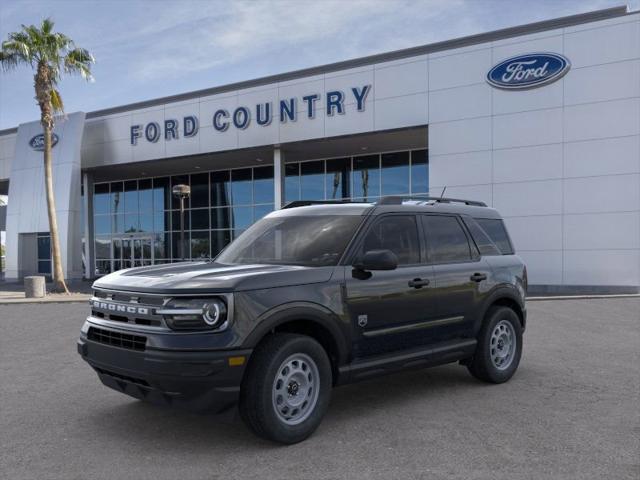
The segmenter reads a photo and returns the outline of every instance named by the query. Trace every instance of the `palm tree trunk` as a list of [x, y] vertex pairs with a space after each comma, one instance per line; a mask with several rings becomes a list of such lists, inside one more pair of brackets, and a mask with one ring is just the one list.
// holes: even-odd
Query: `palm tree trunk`
[[62, 265], [59, 238], [53, 188], [51, 140], [52, 129], [50, 125], [44, 124], [44, 139], [45, 143], [44, 156], [45, 185], [46, 190], [48, 217], [50, 229], [52, 258], [53, 291], [69, 293], [68, 289], [66, 285]]

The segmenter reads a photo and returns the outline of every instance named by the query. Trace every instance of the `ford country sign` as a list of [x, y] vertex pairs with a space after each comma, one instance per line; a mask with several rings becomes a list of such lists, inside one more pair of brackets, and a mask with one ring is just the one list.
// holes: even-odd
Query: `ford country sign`
[[[29, 144], [34, 150], [39, 151], [44, 151], [45, 145], [44, 134], [38, 134], [31, 138]], [[52, 133], [51, 144], [52, 149], [58, 142], [60, 138], [54, 133]]]
[[507, 59], [498, 64], [491, 69], [487, 75], [487, 82], [497, 88], [511, 90], [535, 88], [548, 84], [560, 78], [566, 74], [570, 67], [570, 63], [568, 59], [560, 54], [550, 53], [533, 53], [531, 54], [521, 55]]

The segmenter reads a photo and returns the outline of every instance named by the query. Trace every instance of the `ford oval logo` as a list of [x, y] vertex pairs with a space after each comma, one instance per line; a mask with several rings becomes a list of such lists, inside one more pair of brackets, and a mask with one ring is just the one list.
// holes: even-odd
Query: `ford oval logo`
[[[45, 145], [44, 134], [38, 134], [31, 138], [29, 144], [34, 150], [39, 151], [44, 151]], [[58, 143], [59, 137], [54, 133], [52, 133], [52, 140], [51, 144], [52, 148]]]
[[534, 88], [545, 85], [559, 79], [567, 73], [571, 66], [569, 60], [565, 57], [559, 54], [551, 53], [533, 53], [531, 54], [521, 55], [507, 59], [493, 67], [487, 74], [487, 82], [497, 88], [510, 90]]

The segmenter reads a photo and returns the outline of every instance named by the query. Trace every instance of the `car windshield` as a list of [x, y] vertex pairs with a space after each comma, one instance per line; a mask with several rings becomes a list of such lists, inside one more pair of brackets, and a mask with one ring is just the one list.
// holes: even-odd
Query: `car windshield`
[[279, 216], [263, 218], [250, 227], [224, 250], [216, 259], [216, 263], [227, 264], [285, 264], [307, 266], [332, 266], [337, 264], [351, 238], [354, 234], [363, 217], [356, 215], [303, 215], [299, 216]]

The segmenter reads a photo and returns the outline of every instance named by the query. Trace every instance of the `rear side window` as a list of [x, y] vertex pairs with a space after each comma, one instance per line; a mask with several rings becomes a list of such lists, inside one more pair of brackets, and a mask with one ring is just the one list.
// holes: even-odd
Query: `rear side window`
[[395, 253], [398, 258], [399, 265], [415, 264], [419, 263], [420, 251], [420, 247], [416, 221], [414, 216], [394, 216], [384, 217], [377, 221], [367, 233], [364, 239], [362, 253], [372, 250], [386, 249]]
[[469, 231], [481, 254], [486, 256], [491, 255], [497, 256], [503, 254], [500, 250], [490, 238], [486, 232], [482, 228], [472, 217], [463, 217], [463, 220]]
[[514, 251], [508, 236], [504, 223], [501, 219], [492, 219], [474, 218], [477, 222], [488, 235], [503, 255], [510, 255], [514, 253]]
[[469, 242], [460, 222], [454, 216], [437, 216], [422, 216], [423, 225], [426, 233], [428, 255], [430, 263], [448, 263], [470, 261], [472, 257]]

